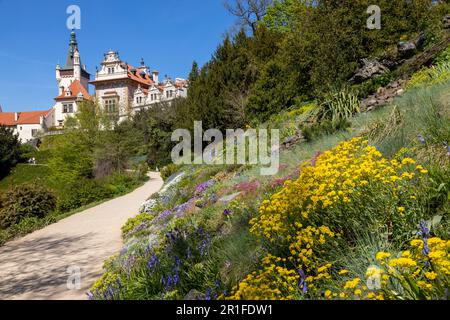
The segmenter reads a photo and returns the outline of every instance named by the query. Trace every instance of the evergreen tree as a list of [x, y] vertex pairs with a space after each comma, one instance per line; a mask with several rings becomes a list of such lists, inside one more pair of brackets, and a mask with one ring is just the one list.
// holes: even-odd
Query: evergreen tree
[[4, 126], [0, 126], [0, 179], [6, 176], [15, 165], [19, 162], [21, 153], [21, 147], [18, 136], [13, 133], [13, 130], [8, 128]]

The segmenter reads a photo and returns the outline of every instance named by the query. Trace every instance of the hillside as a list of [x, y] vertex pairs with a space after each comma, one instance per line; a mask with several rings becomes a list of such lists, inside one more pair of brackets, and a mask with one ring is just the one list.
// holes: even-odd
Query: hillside
[[[201, 165], [178, 167], [160, 192], [144, 203], [138, 216], [129, 220], [122, 230], [125, 244], [120, 254], [106, 262], [104, 276], [91, 288], [90, 299], [377, 299], [445, 299], [450, 278], [448, 255], [449, 246], [450, 152], [450, 80], [449, 65], [446, 57], [436, 65], [416, 72], [404, 87], [405, 93], [388, 104], [344, 119], [338, 123], [323, 121], [313, 124], [324, 109], [312, 103], [275, 114], [263, 127], [279, 128], [284, 141], [280, 156], [280, 172], [274, 177], [261, 177], [258, 166], [213, 166]], [[348, 101], [349, 96], [345, 95], [341, 101]]]

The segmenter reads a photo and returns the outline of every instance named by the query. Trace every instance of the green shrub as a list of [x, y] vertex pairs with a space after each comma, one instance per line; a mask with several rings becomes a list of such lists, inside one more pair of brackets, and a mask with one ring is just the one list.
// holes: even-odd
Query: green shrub
[[56, 205], [56, 199], [54, 195], [50, 190], [35, 184], [24, 184], [8, 190], [1, 198], [0, 203], [0, 228], [6, 228], [19, 223], [22, 219], [33, 217], [38, 218], [42, 218], [54, 210]]
[[136, 217], [130, 218], [122, 228], [122, 236], [125, 240], [127, 237], [127, 235], [137, 227], [147, 222], [151, 222], [154, 218], [154, 216], [150, 214], [145, 212], [138, 215]]
[[166, 180], [180, 169], [180, 166], [175, 164], [169, 164], [161, 169], [161, 176], [164, 181], [166, 181]]
[[91, 203], [102, 200], [107, 198], [112, 197], [116, 190], [110, 190], [113, 188], [108, 188], [96, 181], [92, 180], [84, 179], [72, 184], [68, 185], [62, 190], [58, 199], [57, 207], [58, 211], [62, 213], [70, 211]]
[[320, 109], [320, 117], [323, 119], [327, 119], [333, 121], [338, 121], [344, 119], [348, 119], [352, 117], [357, 113], [359, 113], [359, 102], [357, 96], [347, 89], [338, 92], [329, 94], [325, 97], [325, 101], [321, 104]]

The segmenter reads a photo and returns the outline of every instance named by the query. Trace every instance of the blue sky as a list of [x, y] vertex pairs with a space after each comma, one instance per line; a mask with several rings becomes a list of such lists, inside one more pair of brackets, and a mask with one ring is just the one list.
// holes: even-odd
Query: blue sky
[[82, 62], [91, 74], [95, 74], [95, 66], [99, 65], [105, 52], [109, 49], [117, 50], [123, 60], [133, 65], [138, 65], [142, 56], [151, 69], [158, 69], [162, 77], [167, 74], [172, 77], [187, 77], [194, 60], [201, 64], [208, 61], [225, 34], [233, 24], [234, 20], [223, 7], [222, 0], [117, 0], [45, 0], [41, 1], [19, 0], [0, 0], [0, 104], [5, 112], [45, 109], [52, 107], [54, 103], [53, 99], [57, 94], [55, 75], [55, 67], [58, 62], [64, 65], [68, 48], [70, 32], [65, 25], [69, 15], [65, 13], [68, 6], [74, 4], [81, 7], [81, 30], [76, 30]]

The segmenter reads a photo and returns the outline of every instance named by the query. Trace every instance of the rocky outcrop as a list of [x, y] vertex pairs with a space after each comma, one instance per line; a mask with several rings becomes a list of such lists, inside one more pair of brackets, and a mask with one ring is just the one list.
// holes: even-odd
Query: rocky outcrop
[[425, 37], [424, 33], [421, 33], [418, 37], [410, 41], [403, 41], [399, 42], [397, 46], [398, 54], [401, 59], [406, 59], [411, 57], [415, 55], [417, 51], [418, 50], [422, 48], [425, 42]]
[[282, 145], [282, 149], [289, 149], [298, 144], [306, 141], [301, 130], [298, 130], [296, 134], [293, 136], [288, 137], [283, 141]]
[[378, 61], [379, 60], [373, 59], [362, 59], [361, 62], [362, 66], [361, 67], [350, 80], [351, 83], [360, 83], [370, 79], [376, 76], [381, 75], [389, 71], [389, 68]]
[[378, 107], [386, 104], [392, 102], [395, 97], [400, 96], [404, 93], [404, 86], [407, 82], [403, 80], [399, 80], [391, 83], [388, 86], [378, 89], [377, 93], [369, 96], [361, 102], [360, 109], [361, 107], [361, 112], [366, 112], [371, 111]]

